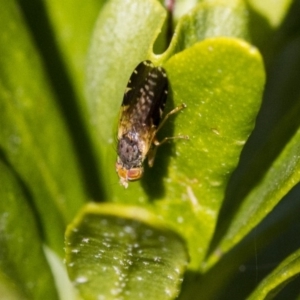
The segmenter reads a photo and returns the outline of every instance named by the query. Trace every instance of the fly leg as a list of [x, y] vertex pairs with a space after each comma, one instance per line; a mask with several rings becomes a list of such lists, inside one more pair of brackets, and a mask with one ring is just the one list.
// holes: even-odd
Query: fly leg
[[[167, 142], [174, 139], [188, 139], [190, 138], [186, 135], [177, 135], [179, 136], [169, 137], [165, 137], [162, 141], [158, 141], [154, 135], [154, 137], [152, 146], [148, 153], [148, 163], [149, 167], [152, 167], [154, 163], [155, 157], [157, 150], [158, 147]], [[185, 104], [180, 104], [182, 105], [178, 106], [169, 112], [164, 118], [158, 127], [155, 134], [156, 134], [159, 130], [164, 124], [169, 117], [174, 114], [187, 107], [186, 106]]]
[[166, 114], [166, 115], [159, 125], [156, 131], [157, 133], [160, 130], [170, 116], [178, 112], [187, 107], [186, 104], [182, 103], [182, 104], [176, 107]]
[[189, 136], [185, 135], [177, 135], [179, 136], [170, 137], [166, 137], [161, 141], [156, 140], [156, 138], [153, 142], [153, 145], [151, 149], [149, 150], [148, 155], [148, 163], [149, 167], [151, 167], [153, 166], [155, 157], [157, 150], [158, 147], [170, 140], [179, 139], [184, 139], [188, 140], [189, 138]]

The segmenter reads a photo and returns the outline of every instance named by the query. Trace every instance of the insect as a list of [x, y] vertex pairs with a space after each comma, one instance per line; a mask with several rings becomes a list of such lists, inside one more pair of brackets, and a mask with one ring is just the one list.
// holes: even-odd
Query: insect
[[170, 111], [162, 121], [162, 116], [165, 106], [168, 94], [168, 80], [165, 70], [161, 67], [155, 67], [151, 61], [147, 60], [140, 63], [132, 73], [125, 91], [120, 113], [120, 117], [118, 131], [118, 142], [117, 151], [118, 155], [116, 165], [116, 171], [120, 179], [120, 184], [127, 188], [128, 186], [128, 181], [134, 181], [140, 179], [143, 174], [143, 162], [148, 155], [148, 165], [152, 168], [157, 148], [157, 147], [171, 139], [178, 138], [188, 139], [188, 136], [165, 137], [160, 143], [155, 136], [169, 116], [183, 109], [187, 106], [183, 104]]

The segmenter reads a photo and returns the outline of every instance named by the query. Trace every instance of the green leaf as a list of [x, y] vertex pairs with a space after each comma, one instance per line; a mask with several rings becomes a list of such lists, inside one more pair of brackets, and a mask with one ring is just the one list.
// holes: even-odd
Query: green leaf
[[[186, 134], [190, 135], [190, 141], [176, 141], [176, 157], [170, 148], [163, 152], [163, 148], [159, 149], [153, 170], [147, 169], [140, 187], [135, 183], [131, 184], [128, 190], [114, 186], [116, 195], [120, 202], [137, 203], [145, 202], [149, 199], [164, 198], [165, 202], [155, 202], [156, 213], [162, 215], [171, 222], [173, 227], [187, 238], [189, 242], [193, 267], [197, 269], [204, 256], [214, 228], [229, 176], [237, 164], [239, 154], [246, 139], [253, 127], [256, 114], [259, 107], [264, 78], [262, 65], [258, 52], [240, 40], [222, 38], [207, 40], [171, 58], [165, 66], [169, 76], [174, 98], [175, 105], [184, 101], [189, 107], [176, 118], [176, 127], [172, 133], [165, 132], [164, 136], [171, 135]], [[246, 74], [253, 73], [254, 82]]]
[[53, 300], [58, 299], [52, 275], [43, 252], [41, 238], [37, 228], [38, 226], [34, 212], [28, 204], [28, 194], [21, 181], [1, 160], [0, 163], [0, 179], [1, 183], [0, 188], [0, 281], [0, 299], [29, 299], [27, 300], [41, 299]]
[[[145, 174], [141, 181], [131, 184], [127, 190], [118, 185], [114, 168], [116, 157], [115, 149], [116, 128], [122, 95], [131, 72], [140, 61], [147, 58], [159, 64], [168, 58], [169, 53], [159, 57], [153, 56], [150, 46], [156, 36], [164, 15], [160, 7], [152, 1], [135, 4], [135, 9], [126, 8], [133, 13], [124, 15], [121, 1], [115, 0], [105, 7], [98, 21], [93, 39], [89, 61], [88, 100], [94, 133], [95, 144], [102, 158], [102, 169], [105, 176], [107, 189], [112, 201], [144, 206], [155, 211], [159, 215], [176, 231], [183, 235], [188, 242], [191, 259], [191, 268], [198, 270], [204, 257], [216, 224], [218, 214], [224, 195], [228, 179], [238, 162], [240, 152], [253, 127], [260, 104], [264, 82], [264, 70], [261, 58], [257, 50], [241, 40], [230, 38], [207, 39], [170, 58], [164, 65], [167, 71], [170, 83], [172, 97], [168, 101], [166, 112], [183, 102], [187, 103], [187, 108], [176, 116], [170, 119], [159, 134], [159, 138], [184, 134], [189, 135], [190, 141], [178, 140], [171, 144], [162, 146], [158, 151], [154, 167], [150, 170], [145, 163]], [[151, 7], [151, 15], [143, 21], [139, 17], [142, 10]], [[129, 54], [125, 60], [119, 56], [122, 51]], [[112, 30], [118, 33], [116, 37], [109, 34]], [[116, 13], [114, 9], [117, 5], [120, 12]], [[170, 52], [175, 51], [175, 42]]]
[[209, 264], [211, 264], [222, 255], [227, 252], [252, 230], [255, 226], [269, 214], [278, 203], [300, 180], [300, 129], [299, 129], [266, 173], [264, 177], [261, 181], [249, 194], [244, 200], [239, 210], [233, 219], [225, 235], [216, 250], [214, 254], [210, 257]]
[[[176, 1], [175, 11], [178, 25], [169, 49], [162, 55], [153, 54], [153, 46], [161, 29], [165, 14], [161, 6], [154, 0], [135, 1], [67, 0], [63, 2], [56, 0], [0, 1], [2, 9], [0, 13], [0, 104], [1, 114], [0, 153], [10, 171], [5, 170], [0, 173], [17, 180], [15, 189], [26, 204], [17, 205], [27, 216], [20, 215], [9, 232], [15, 234], [16, 223], [27, 228], [28, 202], [37, 217], [36, 222], [42, 237], [52, 248], [61, 253], [62, 231], [86, 199], [104, 199], [118, 203], [95, 215], [101, 220], [109, 215], [112, 219], [110, 227], [119, 233], [127, 227], [121, 224], [117, 229], [114, 221], [119, 219], [169, 233], [179, 239], [180, 248], [187, 243], [191, 258], [188, 275], [206, 271], [212, 264], [206, 265], [207, 250], [213, 234], [229, 177], [235, 168], [243, 145], [235, 145], [236, 140], [243, 144], [252, 128], [259, 104], [264, 75], [260, 56], [252, 47], [235, 38], [248, 39], [248, 29], [253, 43], [264, 47], [263, 53], [274, 54], [297, 34], [296, 19], [282, 23], [292, 1], [286, 0], [267, 5], [249, 0], [246, 8], [243, 0]], [[143, 59], [149, 59], [167, 69], [170, 82], [170, 95], [165, 113], [184, 101], [189, 107], [170, 118], [157, 137], [161, 140], [166, 136], [189, 134], [190, 141], [178, 140], [159, 148], [154, 168], [149, 169], [146, 162], [144, 178], [140, 182], [131, 183], [127, 191], [120, 187], [114, 169], [116, 154], [116, 130], [120, 105], [127, 81], [135, 66]], [[273, 130], [274, 137], [267, 141], [273, 152], [265, 152], [269, 163], [290, 137], [299, 123], [296, 109], [281, 110], [298, 91], [296, 77], [291, 78], [280, 68], [278, 72], [273, 69], [269, 72], [279, 74], [278, 85], [271, 80], [268, 85], [274, 94], [269, 96], [282, 114], [284, 120], [277, 122], [278, 130]], [[232, 277], [237, 263], [244, 264], [251, 251], [251, 236], [247, 243], [235, 248], [231, 255], [212, 257], [220, 262], [208, 271], [201, 274], [201, 281], [186, 279], [202, 289], [200, 295], [224, 295], [228, 285], [241, 286]], [[42, 285], [31, 271], [12, 268], [5, 263], [15, 263], [4, 250], [16, 253], [30, 249], [28, 244], [10, 243], [7, 248], [1, 248], [6, 242], [1, 241], [0, 246], [4, 264], [0, 272], [0, 297], [7, 299], [44, 298], [48, 295], [29, 296], [32, 287], [28, 281], [32, 276], [39, 289]], [[87, 92], [91, 116], [86, 116], [87, 109], [82, 92], [84, 62], [92, 27], [99, 10], [103, 7], [91, 46], [88, 73]], [[92, 264], [94, 256], [82, 256], [82, 269], [75, 269], [74, 280], [79, 279], [79, 289], [87, 293], [89, 288], [81, 271], [88, 272], [83, 263]], [[298, 53], [292, 44], [285, 52], [288, 61], [278, 60], [290, 71], [297, 71], [295, 58], [290, 52]], [[259, 235], [259, 240], [270, 241], [284, 229], [279, 226]], [[1, 211], [14, 217], [17, 210], [6, 204], [4, 195]], [[279, 285], [274, 278], [266, 284], [268, 298]], [[174, 285], [170, 285], [170, 294], [176, 295], [181, 275]], [[124, 205], [129, 204], [128, 210], [137, 208], [142, 218], [128, 212]], [[42, 277], [50, 270], [42, 257]], [[193, 10], [180, 12], [180, 3], [187, 4]], [[160, 52], [168, 43], [163, 31]], [[251, 193], [253, 184], [239, 179]], [[233, 198], [243, 200], [237, 187]], [[265, 121], [270, 126], [270, 113], [274, 115], [272, 106]], [[262, 174], [267, 169], [258, 163], [258, 173]], [[284, 103], [275, 102], [282, 91]], [[16, 271], [10, 278], [3, 270]], [[102, 192], [101, 183], [106, 185], [106, 197]], [[55, 290], [50, 273], [50, 290]], [[89, 141], [90, 130], [93, 135], [93, 146]], [[41, 243], [38, 235], [33, 248]], [[31, 263], [41, 262], [38, 254], [37, 259], [33, 258]], [[267, 66], [273, 55], [264, 59]], [[279, 197], [283, 189], [274, 193], [275, 197]], [[28, 264], [25, 258], [17, 266]], [[23, 237], [33, 240], [26, 231]], [[256, 253], [263, 248], [257, 243]], [[82, 212], [82, 220], [90, 215]], [[227, 202], [233, 203], [226, 192]], [[17, 278], [20, 271], [25, 278]], [[279, 39], [276, 31], [283, 24], [279, 33]], [[249, 177], [249, 169], [243, 178]], [[298, 11], [291, 9], [296, 17]], [[114, 273], [107, 278], [116, 278]], [[264, 157], [258, 155], [257, 162]], [[77, 249], [82, 246], [79, 239]], [[76, 233], [70, 232], [75, 239]], [[247, 284], [251, 276], [247, 275]], [[293, 185], [286, 185], [287, 190]], [[188, 12], [180, 21], [182, 15]]]
[[219, 37], [231, 37], [242, 38], [246, 40], [249, 40], [248, 25], [248, 11], [246, 8], [244, 1], [238, 0], [212, 0], [208, 1], [202, 1], [179, 20], [169, 51], [173, 52], [176, 48], [176, 52], [188, 48], [197, 42], [206, 39], [204, 38]]
[[[86, 197], [90, 198], [99, 199], [104, 198], [99, 172], [96, 167], [94, 150], [91, 145], [87, 123], [86, 105], [83, 105], [84, 99], [84, 91], [83, 84], [85, 73], [86, 56], [93, 27], [95, 21], [100, 9], [106, 1], [99, 0], [92, 0], [83, 2], [79, 0], [53, 1], [47, 1], [33, 0], [31, 1], [19, 1], [26, 24], [39, 53], [43, 61], [43, 66], [46, 72], [54, 95], [54, 99], [62, 113], [71, 139], [74, 147], [73, 151], [76, 155], [82, 175], [82, 183], [86, 189]], [[35, 11], [39, 11], [38, 15]]]
[[[240, 153], [253, 127], [260, 104], [264, 80], [264, 72], [261, 58], [257, 50], [241, 40], [226, 38], [216, 38], [206, 40], [172, 57], [165, 65], [169, 76], [174, 98], [175, 105], [184, 102], [188, 105], [187, 109], [177, 117], [174, 135], [182, 133], [189, 135], [190, 140], [184, 143], [180, 141], [176, 142], [176, 148], [169, 160], [168, 176], [165, 180], [165, 199], [171, 199], [167, 202], [171, 211], [166, 215], [176, 226], [178, 216], [188, 211], [193, 215], [198, 226], [192, 225], [192, 217], [184, 217], [187, 223], [178, 229], [183, 235], [188, 237], [190, 249], [194, 249], [190, 257], [199, 260], [203, 259], [217, 220], [218, 212], [221, 206], [229, 178], [238, 163]], [[157, 201], [156, 205], [161, 208], [161, 213], [166, 214], [166, 204]], [[178, 207], [173, 211], [171, 202], [176, 201]], [[246, 75], [252, 74], [253, 81]]]
[[287, 40], [283, 41], [280, 41], [281, 38], [290, 40], [290, 33], [284, 31], [289, 31], [294, 26], [285, 22], [291, 11], [295, 10], [295, 19], [298, 15], [297, 10], [292, 8], [293, 1], [296, 7], [297, 5], [295, 1], [287, 0], [268, 0], [264, 1], [256, 0], [246, 0], [247, 3], [249, 19], [248, 29], [250, 33], [251, 40], [260, 50], [264, 57], [265, 63], [267, 65], [272, 61], [272, 57], [277, 54], [278, 48], [285, 44]]
[[83, 203], [85, 198], [74, 148], [65, 122], [43, 66], [39, 53], [32, 40], [26, 23], [15, 1], [1, 1], [0, 24], [1, 31], [0, 38], [0, 108], [1, 112], [0, 125], [0, 146], [4, 153], [5, 158], [13, 165], [30, 191], [41, 222], [42, 230], [46, 240], [58, 253], [62, 254], [63, 235], [66, 222], [70, 221], [78, 209]]
[[258, 0], [247, 0], [247, 2], [252, 9], [253, 9], [260, 15], [264, 17], [268, 22], [270, 26], [275, 28], [279, 26], [288, 12], [289, 9], [293, 1], [291, 0], [266, 0], [262, 1]]
[[94, 25], [98, 15], [107, 0], [91, 0], [83, 2], [79, 0], [76, 1], [72, 0], [59, 1], [61, 0], [44, 0], [46, 11], [52, 26], [63, 61], [64, 66], [68, 72], [68, 76], [72, 79], [72, 86], [76, 91], [78, 97], [83, 97], [84, 75], [84, 71], [86, 64], [86, 57]]
[[140, 208], [123, 206], [114, 204], [90, 204], [85, 206], [76, 219], [68, 228], [66, 235], [66, 261], [70, 278], [78, 288], [82, 297], [86, 299], [98, 299], [103, 298], [114, 299], [118, 298], [127, 299], [136, 299], [140, 298], [151, 299], [174, 299], [178, 294], [183, 274], [188, 262], [185, 246], [183, 240], [163, 225], [155, 216]]
[[298, 116], [300, 112], [300, 90], [297, 81], [296, 70], [300, 69], [300, 39], [290, 40], [280, 52], [278, 59], [272, 64], [272, 72], [268, 71], [268, 81], [264, 93], [264, 103], [257, 122], [256, 129], [249, 143], [246, 148], [240, 165], [233, 179], [234, 184], [231, 187], [227, 196], [231, 203], [229, 207], [235, 207], [240, 204], [242, 199], [257, 185], [271, 165], [278, 156], [284, 147], [290, 140], [300, 126], [300, 124]]
[[251, 295], [247, 298], [248, 300], [273, 299], [280, 290], [292, 280], [297, 276], [299, 276], [300, 270], [300, 250], [297, 250], [291, 255], [287, 258], [270, 274], [263, 280]]

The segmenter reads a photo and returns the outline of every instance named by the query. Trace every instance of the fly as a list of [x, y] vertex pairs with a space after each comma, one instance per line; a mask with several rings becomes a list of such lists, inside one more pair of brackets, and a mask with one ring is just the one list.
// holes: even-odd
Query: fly
[[157, 147], [171, 139], [178, 138], [188, 139], [187, 136], [166, 137], [161, 141], [157, 140], [156, 135], [169, 116], [183, 109], [186, 105], [182, 104], [172, 110], [162, 119], [163, 114], [168, 94], [168, 81], [166, 72], [163, 68], [154, 66], [151, 61], [147, 60], [140, 63], [133, 72], [131, 76], [125, 91], [120, 113], [120, 117], [118, 131], [118, 142], [117, 151], [118, 155], [116, 165], [116, 171], [120, 179], [120, 184], [127, 188], [128, 186], [128, 181], [134, 181], [140, 179], [143, 174], [143, 163], [146, 157], [148, 157], [148, 163], [151, 168], [153, 165]]

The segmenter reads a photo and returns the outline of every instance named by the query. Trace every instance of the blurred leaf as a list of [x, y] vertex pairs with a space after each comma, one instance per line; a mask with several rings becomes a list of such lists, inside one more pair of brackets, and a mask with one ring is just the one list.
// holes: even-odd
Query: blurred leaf
[[[264, 1], [254, 0], [246, 0], [249, 18], [248, 30], [249, 30], [252, 43], [259, 48], [264, 57], [265, 64], [269, 65], [274, 57], [278, 48], [284, 44], [283, 39], [289, 39], [287, 32], [282, 35], [282, 34], [288, 27], [288, 32], [291, 26], [286, 24], [286, 18], [293, 9], [292, 6], [293, 2], [296, 3], [296, 1], [288, 0], [268, 0]], [[298, 14], [296, 12], [296, 18], [298, 18]]]
[[276, 269], [263, 280], [255, 290], [247, 299], [251, 300], [251, 299], [255, 300], [266, 299], [273, 299], [276, 294], [286, 285], [297, 276], [299, 276], [300, 270], [300, 250], [298, 250], [284, 260]]
[[0, 125], [0, 146], [3, 151], [2, 155], [10, 162], [20, 175], [29, 189], [36, 207], [41, 224], [43, 233], [47, 241], [58, 253], [62, 254], [63, 234], [66, 222], [70, 221], [78, 209], [83, 203], [85, 198], [75, 154], [64, 119], [56, 104], [51, 88], [37, 49], [33, 44], [26, 24], [15, 2], [1, 0], [0, 23], [1, 32], [0, 37], [0, 108], [1, 112]]
[[12, 281], [0, 272], [0, 294], [2, 299], [9, 300], [23, 300], [24, 298], [24, 293], [21, 292], [23, 291], [19, 291], [18, 288], [13, 281]]
[[84, 299], [98, 299], [102, 298], [113, 299], [119, 298], [126, 299], [174, 299], [178, 294], [183, 274], [188, 262], [184, 241], [171, 231], [166, 229], [156, 217], [145, 210], [135, 207], [129, 207], [113, 204], [88, 204], [80, 213], [76, 219], [68, 228], [66, 235], [66, 261], [70, 277], [79, 290]]
[[97, 0], [81, 1], [67, 0], [63, 1], [55, 0], [44, 1], [46, 10], [54, 32], [65, 66], [72, 81], [72, 85], [78, 94], [78, 96], [82, 96], [83, 92], [85, 68], [86, 66], [86, 57], [93, 29], [98, 15], [107, 0]]
[[17, 177], [9, 169], [9, 168], [0, 161], [0, 179], [1, 183], [0, 188], [0, 281], [0, 299], [26, 299], [30, 300], [39, 299], [51, 300], [58, 299], [53, 279], [42, 249], [42, 242], [38, 230], [38, 225], [35, 219], [35, 213], [31, 209], [27, 203], [28, 199], [28, 194]]
[[258, 12], [257, 13], [264, 17], [273, 28], [278, 27], [281, 23], [286, 15], [293, 1], [291, 0], [266, 0], [262, 1], [258, 0], [247, 0], [246, 2], [254, 9]]
[[65, 299], [69, 300], [77, 299], [75, 300], [80, 300], [77, 296], [78, 294], [70, 280], [67, 271], [65, 264], [65, 258], [64, 260], [48, 247], [45, 245], [43, 245], [43, 249], [48, 262], [50, 267], [55, 281], [57, 292], [59, 296], [59, 299], [63, 300]]
[[282, 152], [269, 169], [264, 177], [261, 181], [250, 193], [245, 199], [238, 212], [232, 221], [228, 230], [214, 253], [211, 257], [209, 263], [212, 263], [215, 259], [219, 259], [221, 253], [222, 255], [228, 251], [235, 245], [263, 219], [270, 213], [275, 206], [287, 193], [293, 187], [300, 181], [300, 128], [291, 140], [286, 146]]
[[86, 197], [94, 199], [104, 199], [100, 173], [96, 166], [95, 152], [91, 145], [87, 119], [86, 108], [84, 97], [84, 91], [83, 84], [85, 73], [86, 55], [94, 23], [101, 7], [105, 1], [90, 0], [84, 2], [79, 0], [69, 1], [47, 1], [33, 0], [31, 1], [19, 1], [19, 5], [22, 11], [23, 16], [34, 43], [37, 47], [38, 53], [43, 63], [43, 68], [47, 74], [47, 79], [56, 103], [62, 112], [66, 126], [72, 142], [80, 170], [82, 173], [82, 185], [84, 185], [86, 192]]
[[179, 21], [169, 50], [178, 52], [191, 46], [197, 42], [206, 38], [217, 37], [231, 37], [242, 38], [246, 40], [249, 40], [248, 25], [248, 12], [243, 1], [239, 0], [212, 0], [208, 1], [202, 1], [184, 16]]
[[186, 14], [196, 6], [200, 1], [198, 0], [176, 0], [173, 11], [173, 16], [175, 24], [176, 23]]

